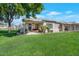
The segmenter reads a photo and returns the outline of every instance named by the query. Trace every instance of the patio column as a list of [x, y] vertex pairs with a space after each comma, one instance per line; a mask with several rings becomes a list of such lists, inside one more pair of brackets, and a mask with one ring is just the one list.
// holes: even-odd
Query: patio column
[[72, 31], [73, 26], [70, 24], [69, 25], [69, 31]]
[[76, 29], [76, 25], [74, 25], [74, 32]]
[[63, 33], [65, 30], [65, 26], [66, 25], [62, 24], [62, 29]]

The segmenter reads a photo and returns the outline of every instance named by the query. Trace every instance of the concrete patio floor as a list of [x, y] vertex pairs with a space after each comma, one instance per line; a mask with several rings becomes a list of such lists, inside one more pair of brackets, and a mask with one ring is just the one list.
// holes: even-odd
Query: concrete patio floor
[[33, 32], [29, 32], [25, 35], [35, 35], [40, 34], [42, 33]]

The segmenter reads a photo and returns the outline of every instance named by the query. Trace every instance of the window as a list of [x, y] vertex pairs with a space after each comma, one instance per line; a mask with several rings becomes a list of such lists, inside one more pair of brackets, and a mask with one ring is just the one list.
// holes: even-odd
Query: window
[[52, 24], [47, 24], [48, 28], [51, 29], [53, 27]]

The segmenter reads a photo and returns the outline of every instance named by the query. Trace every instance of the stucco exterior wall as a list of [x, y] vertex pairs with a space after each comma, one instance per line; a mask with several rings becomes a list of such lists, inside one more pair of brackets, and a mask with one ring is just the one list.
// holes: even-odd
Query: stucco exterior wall
[[53, 32], [59, 32], [59, 25], [61, 24], [53, 23]]
[[59, 25], [61, 24], [55, 23], [54, 23], [44, 22], [44, 25], [46, 23], [46, 25], [49, 24], [53, 25], [51, 26], [53, 27], [48, 30], [52, 30], [54, 32], [59, 32]]

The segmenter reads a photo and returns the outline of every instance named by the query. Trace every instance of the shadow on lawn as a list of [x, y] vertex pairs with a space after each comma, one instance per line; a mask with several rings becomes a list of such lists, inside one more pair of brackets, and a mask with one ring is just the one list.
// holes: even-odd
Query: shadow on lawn
[[9, 33], [8, 34], [8, 30], [0, 30], [0, 36], [12, 37], [17, 35], [16, 32], [18, 31], [12, 31]]

